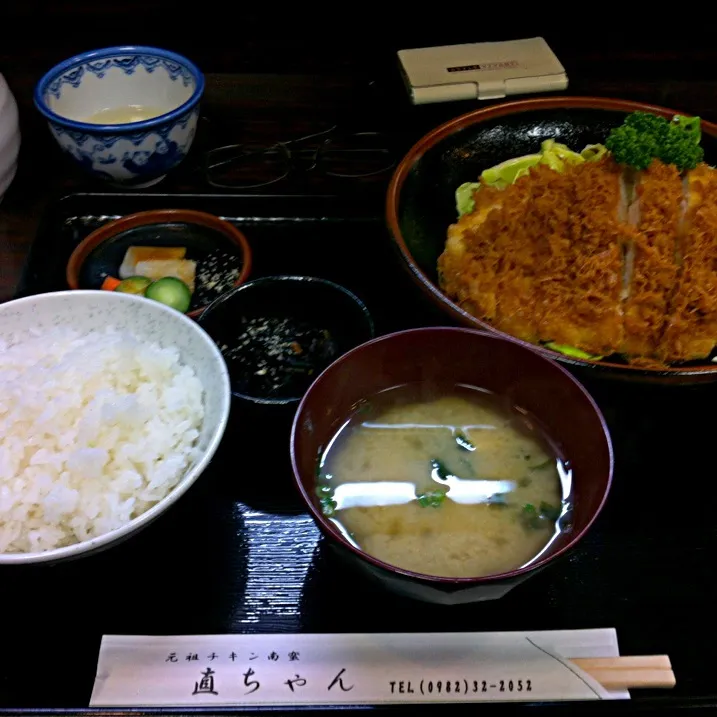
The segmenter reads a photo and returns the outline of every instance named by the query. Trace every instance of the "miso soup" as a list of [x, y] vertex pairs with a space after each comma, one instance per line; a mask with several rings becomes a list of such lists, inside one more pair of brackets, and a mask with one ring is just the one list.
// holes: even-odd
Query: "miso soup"
[[359, 404], [319, 458], [317, 497], [324, 511], [350, 541], [366, 553], [394, 566], [427, 575], [453, 577], [478, 577], [513, 570], [531, 563], [547, 549], [569, 520], [571, 470], [532, 417], [495, 394], [470, 386], [432, 386], [408, 384], [385, 391]]

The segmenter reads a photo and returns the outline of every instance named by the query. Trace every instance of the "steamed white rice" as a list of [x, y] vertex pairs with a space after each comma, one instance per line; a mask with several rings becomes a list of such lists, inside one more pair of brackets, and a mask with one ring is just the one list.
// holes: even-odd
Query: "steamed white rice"
[[191, 368], [181, 364], [178, 350], [143, 341], [110, 328], [84, 335], [69, 329], [57, 329], [41, 334], [32, 331], [0, 341], [0, 553], [42, 551], [83, 541], [124, 525], [167, 495], [197, 457], [196, 445], [203, 418], [203, 386]]

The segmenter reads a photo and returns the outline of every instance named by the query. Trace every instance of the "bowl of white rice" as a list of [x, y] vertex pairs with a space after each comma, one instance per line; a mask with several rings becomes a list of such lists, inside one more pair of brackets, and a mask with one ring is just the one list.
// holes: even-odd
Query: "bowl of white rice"
[[51, 562], [90, 554], [131, 536], [163, 513], [189, 489], [212, 459], [227, 426], [231, 397], [228, 371], [215, 342], [192, 320], [165, 305], [138, 296], [102, 291], [63, 291], [22, 298], [0, 305], [0, 564]]

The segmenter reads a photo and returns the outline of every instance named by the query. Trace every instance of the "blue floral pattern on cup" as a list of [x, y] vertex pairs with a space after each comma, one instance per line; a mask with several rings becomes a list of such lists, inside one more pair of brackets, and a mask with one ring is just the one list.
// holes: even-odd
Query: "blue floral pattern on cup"
[[152, 181], [164, 176], [184, 159], [195, 135], [199, 111], [196, 109], [172, 123], [154, 128], [144, 132], [121, 135], [100, 136], [85, 132], [74, 132], [54, 123], [50, 123], [51, 130], [61, 148], [80, 163], [83, 168], [101, 179], [131, 186]]
[[186, 88], [192, 83], [192, 74], [178, 62], [174, 62], [166, 58], [149, 55], [138, 55], [127, 57], [113, 57], [94, 62], [89, 62], [74, 68], [58, 77], [48, 85], [47, 90], [55, 99], [60, 99], [63, 85], [68, 84], [74, 88], [79, 87], [86, 72], [92, 73], [99, 79], [103, 79], [108, 71], [115, 67], [120, 69], [127, 75], [132, 75], [139, 66], [143, 67], [150, 73], [154, 71], [159, 67], [164, 69], [173, 81], [181, 79]]

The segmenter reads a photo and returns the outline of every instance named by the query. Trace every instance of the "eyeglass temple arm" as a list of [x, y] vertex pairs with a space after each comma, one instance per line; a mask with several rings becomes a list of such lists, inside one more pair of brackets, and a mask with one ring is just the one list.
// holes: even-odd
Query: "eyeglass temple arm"
[[290, 140], [285, 142], [281, 142], [277, 143], [287, 146], [298, 143], [313, 139], [319, 138], [330, 134], [336, 130], [338, 126], [337, 124], [333, 124], [332, 126], [327, 129], [298, 138]]

